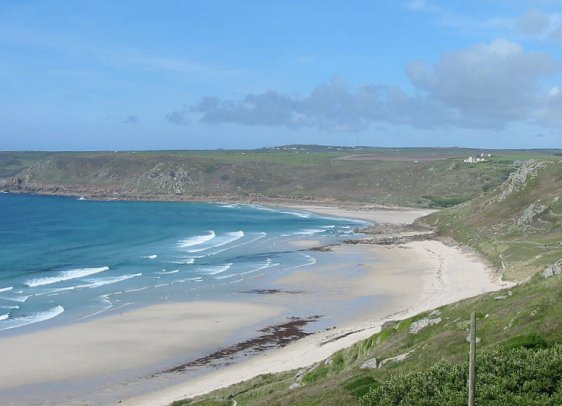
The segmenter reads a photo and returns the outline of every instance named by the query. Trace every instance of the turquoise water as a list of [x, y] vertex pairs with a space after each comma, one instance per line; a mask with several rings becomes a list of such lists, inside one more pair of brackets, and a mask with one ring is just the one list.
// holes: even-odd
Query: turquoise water
[[278, 210], [254, 205], [160, 202], [93, 201], [64, 197], [0, 194], [0, 334], [8, 334], [96, 317], [140, 306], [171, 301], [211, 299], [223, 297], [240, 290], [259, 287], [258, 280], [277, 275], [295, 268], [308, 266], [317, 262], [312, 252], [293, 249], [290, 240], [315, 238], [327, 243], [348, 238], [361, 223], [353, 220], [328, 218], [295, 211]]

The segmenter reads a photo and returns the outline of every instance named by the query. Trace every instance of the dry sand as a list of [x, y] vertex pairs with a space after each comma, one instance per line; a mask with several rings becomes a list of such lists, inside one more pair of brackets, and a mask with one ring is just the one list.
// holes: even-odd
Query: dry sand
[[[421, 312], [486, 292], [502, 289], [511, 285], [501, 281], [501, 275], [486, 265], [473, 253], [433, 240], [411, 242], [400, 246], [383, 246], [365, 245], [343, 246], [335, 248], [335, 254], [341, 256], [357, 254], [366, 250], [377, 255], [380, 261], [372, 264], [362, 264], [363, 271], [355, 278], [337, 278], [337, 268], [326, 270], [323, 275], [305, 270], [293, 273], [279, 280], [280, 283], [307, 289], [315, 289], [333, 294], [354, 297], [375, 294], [384, 294], [386, 299], [383, 306], [374, 307], [370, 313], [359, 315], [348, 324], [332, 330], [320, 332], [293, 343], [286, 347], [253, 358], [245, 362], [223, 368], [213, 373], [150, 394], [124, 400], [126, 405], [164, 405], [178, 399], [200, 395], [262, 374], [278, 372], [304, 367], [327, 358], [334, 352], [347, 347], [378, 332], [385, 321], [406, 318]], [[411, 223], [419, 215], [428, 212], [419, 210], [412, 212], [401, 210], [364, 212], [323, 207], [317, 210], [311, 206], [292, 206], [298, 209], [318, 212], [323, 214], [357, 218], [372, 221], [392, 223]]]
[[431, 209], [417, 209], [393, 207], [385, 207], [377, 205], [366, 205], [355, 208], [326, 206], [316, 205], [290, 204], [285, 206], [295, 209], [330, 216], [361, 220], [377, 223], [398, 224], [412, 224], [416, 218], [422, 217], [436, 211]]
[[269, 319], [281, 313], [284, 309], [277, 306], [252, 303], [206, 302], [205, 301], [156, 305], [97, 320], [69, 325], [1, 339], [2, 361], [0, 368], [0, 403], [4, 405], [11, 399], [6, 389], [33, 384], [41, 384], [102, 375], [146, 366], [182, 355], [220, 345], [234, 329], [255, 324], [261, 320]]

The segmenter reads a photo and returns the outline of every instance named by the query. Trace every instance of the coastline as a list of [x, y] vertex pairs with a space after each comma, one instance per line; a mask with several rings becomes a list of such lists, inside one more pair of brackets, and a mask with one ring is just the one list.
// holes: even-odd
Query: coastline
[[[176, 400], [195, 397], [263, 374], [287, 371], [305, 367], [324, 360], [337, 351], [350, 346], [377, 333], [386, 321], [399, 320], [464, 299], [488, 292], [500, 290], [513, 286], [513, 282], [501, 281], [501, 274], [486, 264], [476, 252], [457, 246], [451, 246], [433, 238], [421, 241], [413, 241], [397, 246], [358, 244], [354, 249], [374, 251], [383, 260], [370, 266], [374, 276], [373, 281], [381, 288], [379, 292], [386, 295], [387, 301], [383, 307], [374, 311], [367, 317], [359, 317], [344, 326], [327, 331], [322, 331], [301, 339], [285, 347], [252, 359], [159, 391], [123, 400], [125, 405], [166, 405]], [[373, 208], [368, 212], [354, 209], [329, 206], [301, 205], [285, 205], [283, 207], [312, 212], [316, 214], [353, 218], [370, 222], [383, 220], [390, 224], [411, 224], [422, 215], [403, 208]], [[414, 274], [421, 275], [423, 288], [416, 290]], [[341, 245], [333, 248], [340, 255], [350, 247]], [[401, 283], [395, 283], [400, 275], [406, 277]]]
[[[274, 280], [281, 294], [252, 295], [230, 302], [188, 302], [152, 306], [97, 320], [29, 334], [27, 340], [0, 341], [12, 358], [3, 365], [17, 365], [19, 369], [0, 369], [0, 376], [6, 375], [0, 387], [0, 398], [3, 404], [11, 404], [2, 389], [19, 386], [23, 392], [36, 384], [39, 389], [34, 403], [41, 404], [41, 389], [49, 382], [61, 382], [78, 376], [85, 380], [102, 376], [111, 399], [115, 396], [127, 405], [152, 405], [167, 404], [179, 398], [196, 396], [265, 373], [285, 371], [306, 366], [325, 359], [333, 353], [377, 332], [386, 320], [402, 318], [487, 291], [501, 289], [507, 285], [498, 281], [498, 275], [470, 253], [434, 240], [410, 242], [399, 246], [388, 246], [364, 244], [332, 246], [325, 254], [334, 265], [319, 265], [295, 270]], [[303, 307], [303, 316], [311, 316], [324, 299], [347, 304], [346, 311], [353, 314], [346, 322], [298, 339], [281, 348], [256, 354], [233, 365], [217, 365], [218, 370], [179, 383], [175, 382], [140, 395], [133, 395], [115, 392], [106, 381], [122, 372], [133, 372], [139, 382], [146, 382], [146, 378], [139, 378], [140, 371], [154, 369], [158, 365], [176, 366], [180, 357], [209, 354], [211, 347], [222, 348], [226, 341], [255, 337], [259, 324], [274, 319], [276, 323], [289, 305]], [[409, 224], [428, 211], [351, 204], [338, 207], [319, 205], [292, 205], [262, 202], [253, 203], [311, 212], [316, 214], [395, 224]], [[348, 303], [375, 296], [385, 297], [383, 301], [355, 307]], [[306, 249], [318, 246], [314, 240], [297, 248]], [[27, 348], [34, 348], [25, 358], [17, 358]], [[116, 353], [115, 357], [104, 361], [105, 353]], [[298, 291], [307, 291], [301, 295], [292, 295]], [[78, 405], [85, 400], [72, 399]], [[58, 346], [62, 352], [53, 351]], [[153, 328], [156, 320], [159, 328]], [[325, 310], [334, 311], [328, 306]]]

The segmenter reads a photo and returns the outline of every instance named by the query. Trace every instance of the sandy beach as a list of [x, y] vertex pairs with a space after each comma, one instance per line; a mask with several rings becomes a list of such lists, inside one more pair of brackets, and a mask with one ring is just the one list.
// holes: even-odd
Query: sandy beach
[[[384, 321], [409, 317], [419, 312], [507, 286], [500, 281], [500, 275], [483, 263], [472, 253], [430, 239], [392, 246], [362, 244], [334, 246], [330, 252], [318, 252], [319, 264], [294, 270], [275, 278], [266, 294], [240, 293], [239, 299], [226, 302], [191, 302], [155, 305], [96, 320], [0, 339], [0, 345], [3, 350], [3, 362], [0, 368], [0, 402], [5, 405], [31, 401], [36, 404], [58, 404], [64, 398], [66, 404], [114, 404], [118, 401], [130, 405], [164, 405], [181, 398], [196, 396], [262, 374], [295, 369], [323, 360], [333, 353], [377, 332]], [[150, 373], [171, 367], [181, 359], [188, 361], [221, 348], [226, 344], [260, 335], [258, 326], [282, 322], [284, 315], [306, 316], [323, 315], [321, 321], [330, 327], [276, 349], [260, 352], [232, 365], [223, 365], [200, 376], [174, 379], [145, 394], [141, 390], [150, 379]], [[308, 206], [299, 206], [295, 208], [333, 216], [355, 218], [372, 222], [410, 223], [428, 211], [422, 210], [386, 209], [365, 211]], [[319, 241], [300, 241], [299, 249], [315, 248]], [[339, 316], [337, 325], [330, 325], [330, 316], [343, 311]], [[80, 393], [80, 385], [88, 385], [88, 390]]]
[[[384, 246], [368, 245], [340, 246], [333, 248], [336, 254], [342, 256], [368, 251], [377, 255], [379, 262], [355, 266], [368, 270], [359, 277], [343, 281], [333, 279], [333, 271], [322, 275], [311, 275], [306, 272], [295, 273], [279, 281], [306, 287], [312, 285], [318, 288], [324, 285], [333, 295], [385, 295], [384, 303], [354, 318], [350, 316], [349, 324], [304, 338], [286, 347], [220, 370], [208, 375], [156, 392], [124, 400], [126, 405], [166, 405], [177, 399], [193, 397], [249, 379], [261, 374], [285, 371], [308, 366], [325, 359], [335, 352], [379, 332], [384, 321], [404, 319], [415, 314], [487, 292], [503, 289], [513, 284], [501, 281], [501, 274], [484, 263], [475, 253], [434, 240], [412, 242], [398, 246]], [[387, 209], [363, 211], [328, 207], [299, 205], [292, 208], [323, 214], [394, 224], [410, 224], [417, 218], [430, 212], [425, 210]]]

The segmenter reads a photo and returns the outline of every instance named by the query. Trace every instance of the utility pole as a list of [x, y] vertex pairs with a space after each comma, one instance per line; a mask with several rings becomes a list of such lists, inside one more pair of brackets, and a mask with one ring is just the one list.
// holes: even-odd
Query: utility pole
[[476, 316], [474, 310], [471, 314], [470, 335], [470, 343], [469, 366], [469, 372], [468, 393], [469, 391], [468, 400], [468, 406], [474, 406], [475, 404], [476, 375]]

